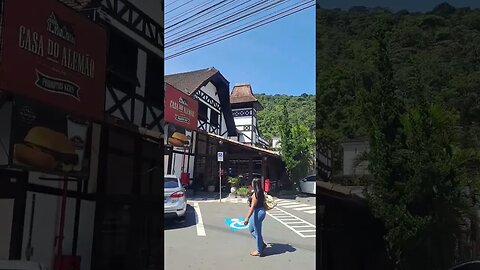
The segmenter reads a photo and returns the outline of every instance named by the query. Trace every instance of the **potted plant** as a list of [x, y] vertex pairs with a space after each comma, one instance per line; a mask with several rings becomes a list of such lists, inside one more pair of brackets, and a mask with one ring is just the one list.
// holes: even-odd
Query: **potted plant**
[[207, 186], [208, 192], [213, 192], [215, 191], [215, 187], [216, 181], [212, 178], [210, 178], [208, 182], [208, 188]]
[[231, 193], [235, 193], [240, 184], [240, 178], [236, 177], [229, 177], [228, 182], [231, 186]]

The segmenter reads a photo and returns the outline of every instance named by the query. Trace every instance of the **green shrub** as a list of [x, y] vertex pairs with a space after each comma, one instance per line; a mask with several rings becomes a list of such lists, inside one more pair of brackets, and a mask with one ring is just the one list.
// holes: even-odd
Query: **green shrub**
[[238, 187], [240, 184], [240, 178], [234, 177], [229, 177], [228, 182], [232, 187]]
[[246, 187], [242, 187], [237, 190], [237, 194], [240, 196], [247, 196], [248, 192], [248, 189]]

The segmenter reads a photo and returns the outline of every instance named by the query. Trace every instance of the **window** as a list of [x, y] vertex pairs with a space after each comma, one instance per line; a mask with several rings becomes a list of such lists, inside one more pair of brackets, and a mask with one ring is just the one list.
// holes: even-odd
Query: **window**
[[165, 177], [164, 180], [164, 188], [176, 188], [180, 186], [179, 184], [179, 180], [175, 178], [169, 178]]
[[208, 109], [207, 105], [202, 102], [203, 101], [198, 101], [198, 115], [199, 119], [203, 120], [207, 120], [207, 113]]
[[164, 70], [163, 61], [158, 57], [149, 53], [147, 60], [146, 78], [145, 87], [145, 97], [147, 101], [152, 103], [162, 108], [163, 108], [164, 91], [163, 88], [164, 87], [163, 82], [163, 76]]
[[213, 126], [218, 127], [219, 125], [219, 115], [216, 111], [212, 110], [211, 111], [210, 120], [210, 124]]
[[107, 60], [108, 66], [108, 70], [112, 73], [110, 73], [114, 78], [110, 76], [110, 80], [118, 80], [129, 83], [134, 85], [138, 85], [137, 71], [137, 67], [138, 49], [133, 42], [122, 36], [112, 31], [110, 35], [108, 56]]
[[316, 176], [310, 176], [305, 179], [309, 182], [315, 182], [316, 180]]

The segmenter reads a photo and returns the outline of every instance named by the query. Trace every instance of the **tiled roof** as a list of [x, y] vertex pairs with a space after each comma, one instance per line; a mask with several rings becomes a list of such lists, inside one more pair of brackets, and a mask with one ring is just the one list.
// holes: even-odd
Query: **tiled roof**
[[246, 83], [241, 83], [243, 84], [239, 84], [235, 85], [230, 96], [230, 101], [232, 104], [237, 103], [258, 102], [257, 98], [253, 95], [252, 89], [250, 84]]
[[211, 68], [181, 73], [174, 74], [165, 76], [165, 82], [173, 86], [186, 94], [190, 95], [199, 88], [214, 75], [219, 71], [211, 66]]

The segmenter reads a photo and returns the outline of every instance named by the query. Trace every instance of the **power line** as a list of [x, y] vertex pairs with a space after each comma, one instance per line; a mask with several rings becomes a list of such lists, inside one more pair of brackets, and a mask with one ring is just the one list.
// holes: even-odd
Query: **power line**
[[188, 1], [177, 7], [172, 9], [173, 10], [169, 10], [169, 11], [164, 13], [165, 15], [170, 13], [186, 5], [191, 2], [193, 2], [193, 0], [189, 0], [191, 1]]
[[[261, 9], [257, 9], [253, 11], [243, 15], [238, 18], [233, 18], [222, 23], [221, 24], [209, 29], [199, 30], [195, 32], [188, 34], [173, 40], [165, 43], [165, 47], [167, 48], [178, 44], [189, 39], [194, 38], [199, 36], [210, 32], [220, 28], [231, 24], [241, 20], [261, 11], [262, 9]], [[271, 7], [272, 6], [286, 0], [280, 0], [275, 2], [271, 3], [265, 7], [263, 7], [263, 9]], [[267, 0], [264, 1], [259, 4], [261, 4], [267, 2]], [[236, 13], [239, 14], [241, 13]]]
[[197, 9], [202, 6], [204, 6], [213, 2], [215, 2], [215, 0], [208, 0], [204, 2], [199, 4], [198, 5], [191, 8], [186, 11], [182, 14], [178, 14], [176, 15], [171, 18], [165, 20], [165, 25], [167, 25], [173, 21], [180, 18], [185, 16], [189, 14], [192, 11]]
[[285, 17], [296, 13], [311, 7], [315, 5], [315, 1], [310, 0], [306, 2], [298, 5], [294, 7], [265, 19], [227, 34], [209, 41], [189, 48], [176, 53], [171, 54], [165, 57], [165, 60], [169, 60], [182, 55], [199, 49], [219, 42], [224, 40], [235, 36], [248, 31], [255, 29], [259, 27], [278, 20]]
[[[210, 39], [215, 39], [215, 38], [224, 36], [226, 33], [233, 32], [237, 29], [241, 28], [247, 25], [252, 25], [261, 20], [278, 14], [275, 13], [278, 13], [288, 9], [295, 6], [299, 4], [293, 4], [282, 10], [273, 12], [268, 14], [265, 16], [260, 18], [256, 21], [254, 20], [238, 26], [238, 27], [235, 26], [231, 29], [222, 32], [213, 37], [211, 36], [197, 41], [196, 43], [202, 43]], [[190, 46], [196, 42], [191, 42], [191, 44], [190, 45], [186, 44], [182, 44], [174, 46], [171, 46], [180, 49]], [[219, 32], [217, 31], [222, 29], [218, 29], [213, 32]], [[185, 45], [183, 46], [180, 45]]]

